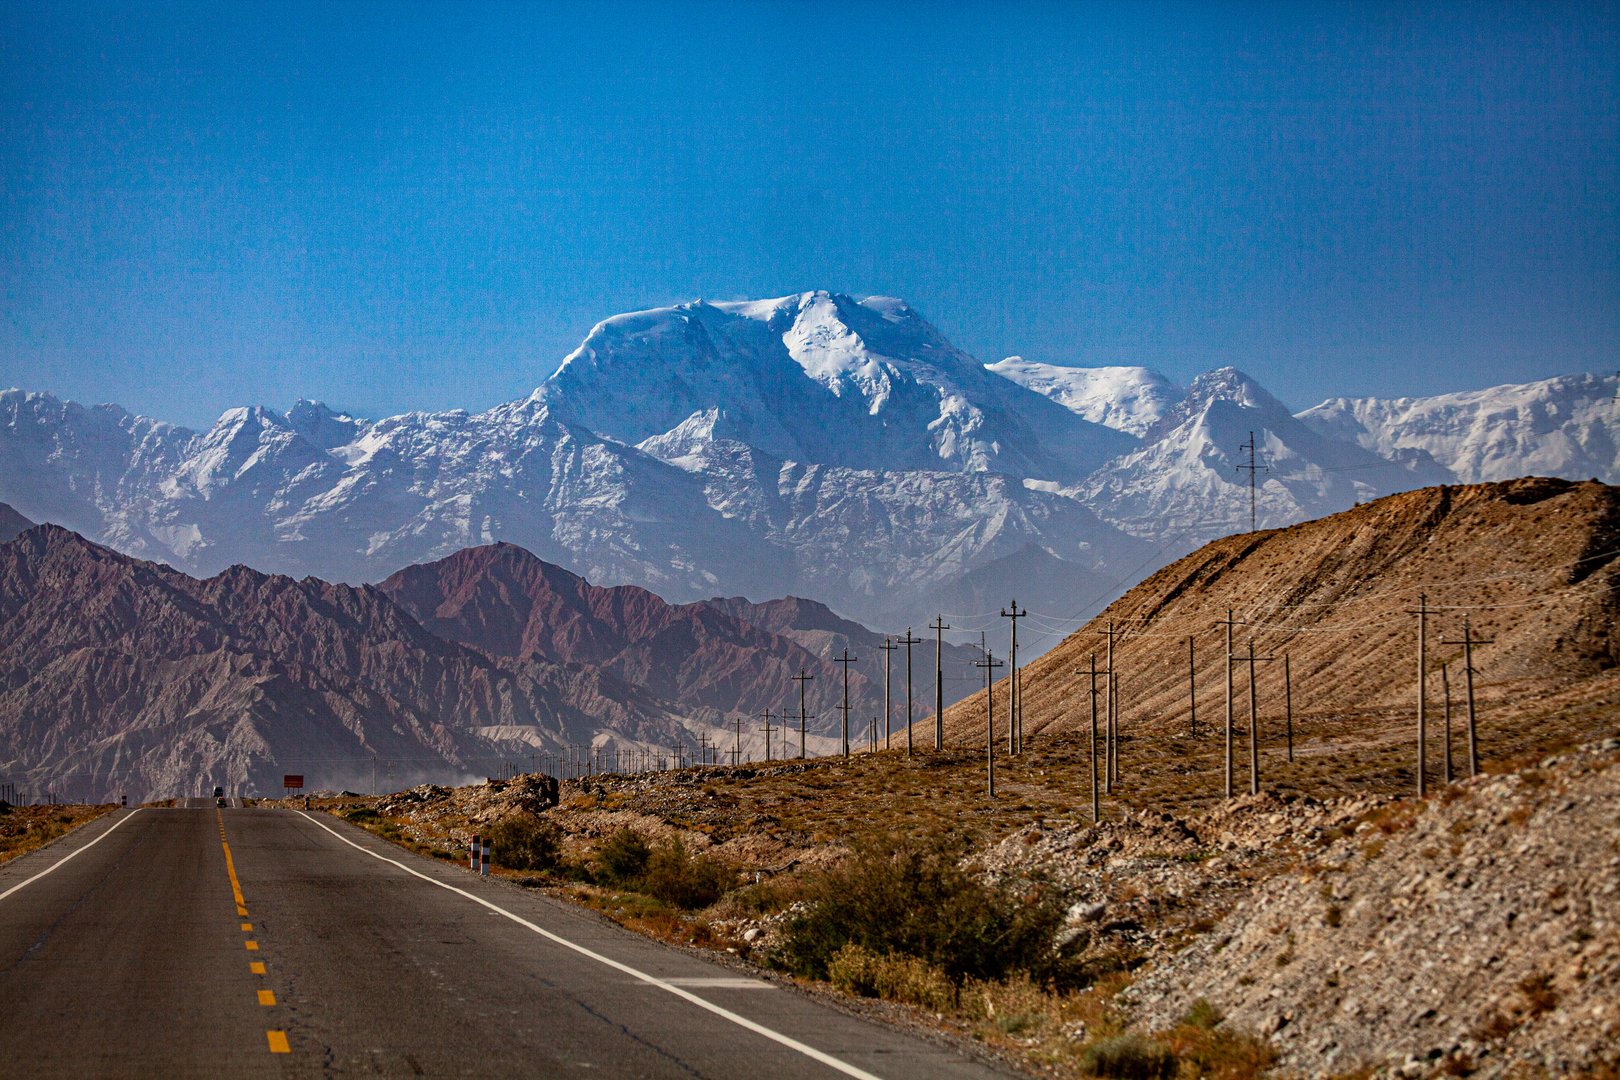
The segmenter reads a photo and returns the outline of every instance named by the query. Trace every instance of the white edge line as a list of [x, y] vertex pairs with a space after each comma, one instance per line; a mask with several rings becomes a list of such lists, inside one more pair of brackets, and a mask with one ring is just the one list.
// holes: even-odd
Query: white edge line
[[142, 808], [137, 808], [93, 840], [64, 857], [44, 870], [0, 893], [0, 902], [43, 877], [53, 872], [69, 861], [96, 845], [140, 812]]
[[324, 823], [301, 811], [295, 811], [314, 824], [362, 853], [394, 866], [431, 884], [460, 895], [491, 910], [557, 944], [674, 995], [735, 1024], [798, 1052], [843, 1074], [863, 1080], [882, 1080], [877, 1076], [722, 1007], [669, 982], [665, 981], [564, 938], [469, 892], [420, 872], [400, 862], [358, 845]]

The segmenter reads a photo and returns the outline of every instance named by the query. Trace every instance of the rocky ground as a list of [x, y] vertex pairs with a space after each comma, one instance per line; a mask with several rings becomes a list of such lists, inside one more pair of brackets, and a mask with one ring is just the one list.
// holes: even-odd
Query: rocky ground
[[[1032, 782], [1049, 770], [1032, 769], [1007, 804], [979, 824], [972, 864], [989, 878], [1021, 888], [1040, 882], [1060, 890], [1070, 913], [1065, 939], [1094, 972], [1116, 972], [1106, 1005], [1112, 1026], [1163, 1034], [1199, 1010], [1222, 1017], [1223, 1029], [1260, 1035], [1275, 1052], [1277, 1076], [1613, 1075], [1620, 1061], [1620, 739], [1609, 736], [1532, 763], [1503, 763], [1498, 772], [1434, 788], [1424, 800], [1378, 790], [1323, 799], [1273, 791], [1175, 812], [1114, 806], [1099, 825], [1077, 815], [1070, 796], [1041, 803]], [[789, 884], [842, 857], [848, 839], [827, 822], [859, 819], [845, 774], [872, 773], [866, 786], [903, 802], [904, 758], [587, 778], [558, 785], [548, 777], [524, 777], [461, 789], [424, 787], [379, 799], [332, 800], [333, 808], [370, 805], [416, 843], [457, 855], [477, 830], [511, 815], [538, 815], [558, 826], [566, 856], [584, 865], [605, 838], [628, 826], [655, 843], [674, 836], [735, 866], [740, 884], [778, 876]], [[691, 917], [704, 925], [700, 940], [745, 958], [764, 956], [794, 907], [760, 911], [724, 901]], [[1075, 1075], [1086, 1024], [1069, 1022], [1074, 1055], [1052, 1054], [1050, 1040], [1027, 1039], [1031, 1069]], [[969, 827], [980, 812], [954, 801], [958, 821]], [[966, 760], [939, 772], [972, 773]]]

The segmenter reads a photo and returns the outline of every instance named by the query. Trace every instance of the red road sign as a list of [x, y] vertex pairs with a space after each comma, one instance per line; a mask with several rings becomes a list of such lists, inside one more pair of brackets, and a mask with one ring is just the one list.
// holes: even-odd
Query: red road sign
[[287, 789], [302, 789], [304, 786], [304, 777], [300, 774], [284, 774], [284, 787]]

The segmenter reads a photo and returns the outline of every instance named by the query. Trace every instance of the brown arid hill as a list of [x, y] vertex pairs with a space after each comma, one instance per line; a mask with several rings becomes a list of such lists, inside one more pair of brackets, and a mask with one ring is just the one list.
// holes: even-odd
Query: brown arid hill
[[677, 724], [661, 701], [597, 669], [535, 662], [509, 671], [478, 652], [438, 638], [377, 589], [266, 575], [238, 565], [204, 581], [114, 552], [58, 527], [44, 524], [0, 546], [0, 774], [17, 783], [94, 801], [127, 793], [133, 800], [192, 793], [219, 783], [235, 792], [274, 791], [285, 772], [305, 774], [314, 785], [359, 787], [368, 783], [374, 758], [392, 779], [482, 775], [500, 756], [499, 747], [475, 735], [478, 730], [523, 728], [543, 747], [586, 741], [603, 726], [666, 743]]
[[[1316, 521], [1218, 540], [1154, 574], [1022, 672], [1025, 738], [1090, 730], [1090, 666], [1106, 667], [1108, 626], [1113, 625], [1121, 733], [1126, 744], [1189, 731], [1189, 642], [1191, 638], [1199, 730], [1208, 737], [1225, 724], [1225, 628], [1217, 622], [1233, 617], [1235, 726], [1247, 729], [1250, 640], [1256, 655], [1276, 658], [1256, 665], [1257, 709], [1268, 756], [1283, 738], [1286, 660], [1297, 734], [1309, 741], [1324, 723], [1348, 722], [1353, 737], [1415, 739], [1420, 604], [1427, 604], [1428, 728], [1431, 739], [1440, 740], [1448, 682], [1460, 755], [1465, 619], [1474, 637], [1491, 642], [1473, 649], [1477, 698], [1484, 732], [1555, 694], [1581, 699], [1588, 710], [1616, 696], [1614, 672], [1619, 657], [1620, 489], [1599, 483], [1528, 478], [1504, 483], [1431, 488], [1395, 495]], [[947, 713], [949, 736], [962, 745], [985, 739], [983, 690]], [[997, 731], [1005, 737], [1005, 679], [995, 685]], [[1429, 768], [1442, 768], [1443, 745], [1430, 748]], [[1100, 710], [1106, 680], [1097, 678]]]
[[[438, 635], [503, 660], [590, 665], [673, 703], [684, 712], [722, 724], [725, 716], [758, 717], [764, 709], [798, 708], [797, 688], [790, 677], [804, 670], [814, 677], [807, 687], [806, 705], [814, 717], [809, 730], [831, 735], [838, 730], [845, 675], [830, 657], [802, 645], [790, 631], [809, 602], [789, 600], [770, 605], [749, 605], [743, 600], [672, 605], [640, 586], [599, 587], [510, 543], [466, 549], [437, 562], [404, 568], [377, 587]], [[879, 669], [880, 657], [870, 649], [851, 648], [863, 663], [850, 673], [851, 724], [858, 732], [882, 707], [882, 680], [861, 675]], [[881, 637], [814, 604], [827, 617], [819, 622], [876, 642]], [[749, 615], [772, 619], [765, 626]], [[920, 671], [915, 693], [922, 695]]]
[[[878, 657], [885, 638], [897, 644], [891, 658], [891, 683], [897, 718], [904, 706], [900, 702], [904, 686], [905, 650], [901, 643], [907, 630], [915, 640], [912, 644], [913, 698], [915, 715], [933, 717], [937, 644], [933, 631], [924, 627], [907, 627], [886, 635], [844, 618], [817, 601], [792, 596], [758, 603], [739, 597], [715, 597], [704, 603], [764, 630], [790, 639], [827, 661], [847, 650], [865, 660]], [[943, 664], [948, 673], [967, 670], [980, 655], [977, 649], [948, 641], [943, 642]], [[959, 678], [948, 674], [943, 685], [943, 700], [948, 707], [968, 691]], [[882, 671], [877, 659], [863, 665], [868, 672]]]
[[0, 502], [0, 543], [7, 542], [29, 529], [34, 527], [35, 523], [25, 517], [8, 504]]

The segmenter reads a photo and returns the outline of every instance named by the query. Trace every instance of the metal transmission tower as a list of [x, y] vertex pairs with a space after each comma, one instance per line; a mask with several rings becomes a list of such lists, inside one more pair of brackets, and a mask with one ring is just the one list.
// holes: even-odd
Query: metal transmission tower
[[800, 740], [799, 755], [801, 759], [805, 758], [805, 727], [807, 714], [806, 709], [805, 693], [806, 683], [816, 677], [809, 674], [801, 667], [801, 672], [797, 675], [790, 677], [792, 681], [798, 682], [800, 686], [800, 708], [799, 712], [800, 730]]
[[942, 720], [943, 706], [943, 631], [951, 627], [947, 624], [943, 624], [942, 615], [937, 615], [934, 623], [929, 626], [936, 631], [936, 668], [935, 691], [935, 750], [943, 750], [943, 724]]
[[833, 662], [843, 664], [843, 696], [841, 708], [842, 714], [842, 755], [847, 758], [850, 753], [849, 730], [849, 665], [859, 659], [850, 655], [847, 647], [843, 649], [842, 656], [833, 658]]
[[1027, 616], [1027, 609], [1020, 610], [1014, 597], [1011, 603], [1011, 610], [1003, 608], [1000, 613], [1001, 617], [1010, 619], [1011, 635], [1009, 658], [1009, 703], [1008, 708], [1009, 730], [1009, 754], [1017, 754], [1022, 750], [1021, 709], [1018, 675], [1016, 626], [1018, 619]]
[[1234, 467], [1239, 471], [1247, 471], [1249, 478], [1250, 510], [1250, 532], [1256, 531], [1256, 474], [1263, 471], [1269, 473], [1269, 466], [1257, 464], [1256, 459], [1257, 446], [1254, 432], [1250, 431], [1248, 442], [1239, 447], [1239, 451], [1248, 451], [1248, 464]]
[[904, 637], [896, 640], [906, 648], [906, 747], [908, 759], [911, 755], [913, 750], [912, 718], [913, 714], [912, 703], [912, 646], [923, 640], [912, 635], [912, 628], [908, 627]]

